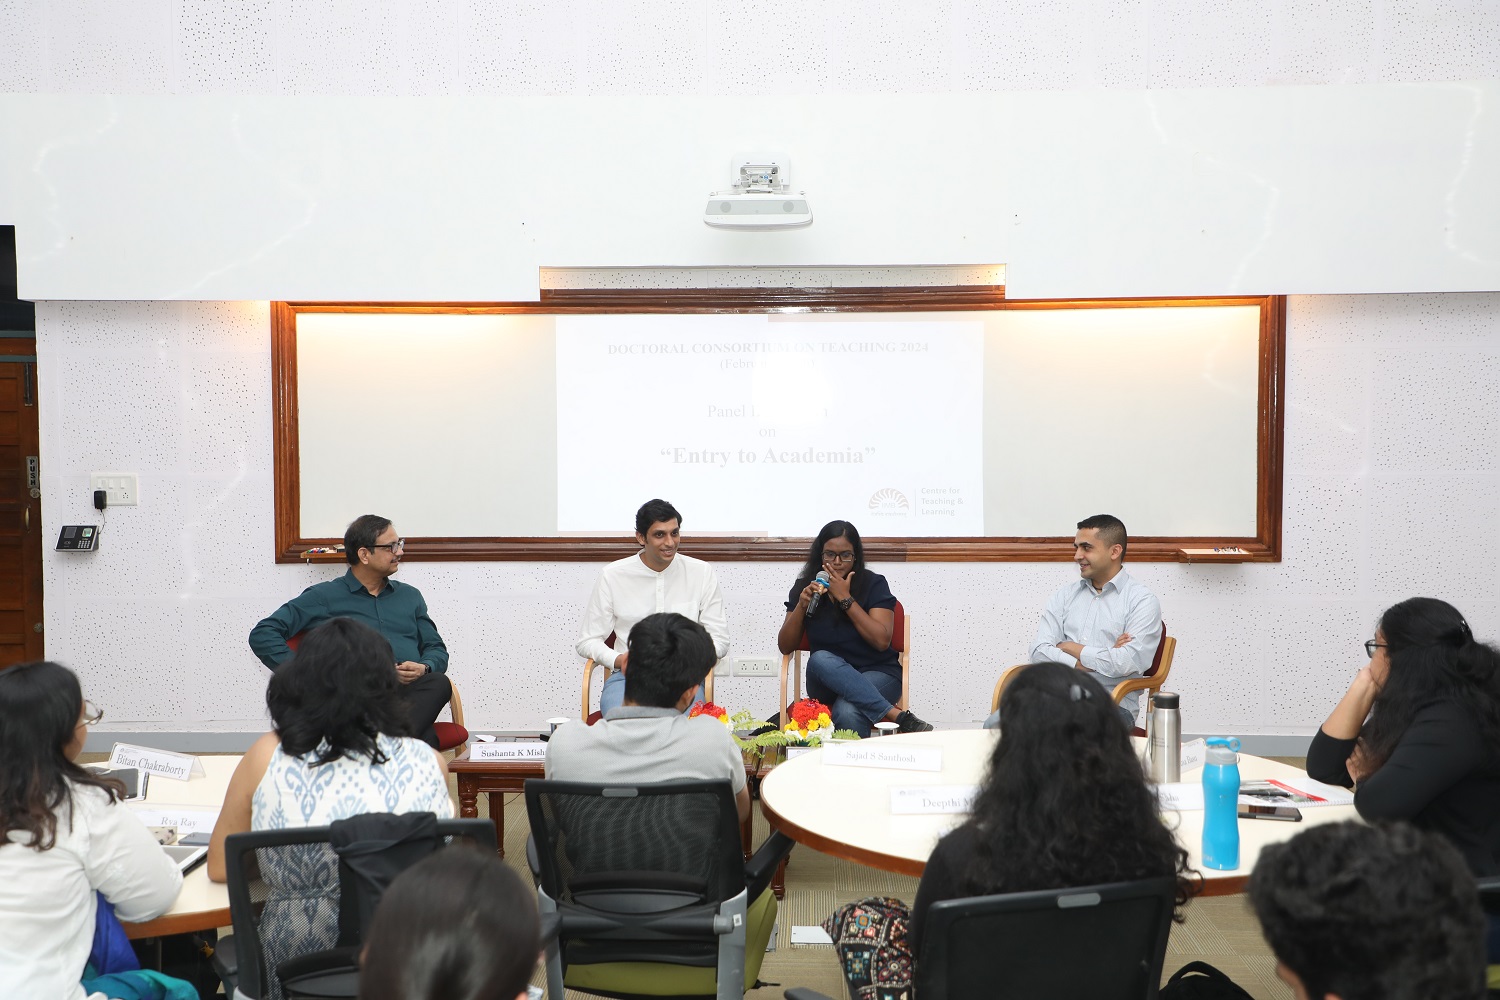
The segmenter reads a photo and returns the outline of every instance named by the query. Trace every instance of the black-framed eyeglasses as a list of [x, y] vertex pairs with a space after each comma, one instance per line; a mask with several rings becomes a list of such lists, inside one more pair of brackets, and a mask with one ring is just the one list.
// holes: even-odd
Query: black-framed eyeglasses
[[1387, 648], [1387, 644], [1372, 639], [1365, 642], [1364, 645], [1368, 657], [1373, 658], [1375, 649], [1380, 648]]
[[375, 544], [370, 547], [373, 549], [386, 549], [392, 552], [400, 551], [404, 550], [405, 538], [399, 538], [390, 543]]
[[855, 554], [853, 551], [837, 552], [825, 549], [822, 553], [822, 557], [825, 562], [852, 562], [855, 558]]
[[85, 699], [80, 721], [82, 725], [93, 726], [103, 719], [103, 711], [91, 702]]

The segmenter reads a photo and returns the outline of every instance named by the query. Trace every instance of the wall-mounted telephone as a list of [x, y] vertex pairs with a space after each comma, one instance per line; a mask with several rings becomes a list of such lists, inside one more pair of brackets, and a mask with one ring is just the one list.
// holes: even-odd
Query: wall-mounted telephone
[[62, 528], [56, 548], [60, 551], [92, 551], [96, 548], [100, 527], [93, 525], [67, 525]]

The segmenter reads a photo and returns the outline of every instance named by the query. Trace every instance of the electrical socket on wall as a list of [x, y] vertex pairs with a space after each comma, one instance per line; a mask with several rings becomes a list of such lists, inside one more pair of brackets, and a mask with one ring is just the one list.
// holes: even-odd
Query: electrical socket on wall
[[134, 473], [112, 472], [96, 472], [90, 474], [90, 491], [105, 490], [109, 507], [138, 505], [138, 476]]
[[776, 659], [768, 657], [734, 657], [733, 675], [739, 677], [770, 676], [776, 676]]

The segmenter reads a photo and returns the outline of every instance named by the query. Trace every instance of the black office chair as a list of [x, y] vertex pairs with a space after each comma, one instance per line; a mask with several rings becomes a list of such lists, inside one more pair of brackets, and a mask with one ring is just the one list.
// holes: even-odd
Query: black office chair
[[728, 781], [686, 781], [636, 786], [530, 780], [525, 785], [541, 914], [557, 914], [558, 940], [547, 949], [548, 997], [561, 997], [565, 988], [608, 996], [710, 995], [725, 1000], [737, 1000], [755, 982], [776, 915], [776, 900], [768, 885], [777, 866], [793, 846], [790, 838], [774, 833], [747, 863], [743, 858], [735, 798]]
[[[432, 813], [366, 814], [321, 827], [255, 831], [228, 836], [224, 846], [233, 935], [220, 940], [214, 962], [233, 998], [240, 1000], [308, 1000], [358, 996], [358, 950], [381, 894], [398, 873], [442, 846], [449, 838], [465, 840], [493, 853], [498, 849], [492, 822], [482, 819], [436, 819]], [[326, 886], [336, 878], [340, 889], [330, 900]]]
[[[1156, 998], [1176, 900], [1176, 879], [1164, 877], [1122, 883], [948, 900], [934, 904], [924, 918], [921, 951], [916, 964], [915, 995], [925, 1000], [956, 1000], [981, 997], [999, 1000], [1053, 1000], [1060, 997], [1086, 997], [1092, 1000], [1148, 1000]], [[798, 988], [785, 991], [788, 1000], [829, 1000], [813, 990]]]
[[[1491, 958], [1496, 955], [1496, 940], [1500, 935], [1500, 877], [1493, 876], [1478, 879], [1477, 884], [1480, 902], [1487, 919], [1487, 940]], [[1500, 999], [1500, 964], [1489, 964], [1487, 971], [1488, 997]]]

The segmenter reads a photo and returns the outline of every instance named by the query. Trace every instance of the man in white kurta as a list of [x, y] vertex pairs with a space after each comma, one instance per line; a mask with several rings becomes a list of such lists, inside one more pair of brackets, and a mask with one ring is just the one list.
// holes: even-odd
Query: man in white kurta
[[[681, 516], [669, 502], [651, 499], [637, 511], [635, 539], [642, 547], [639, 553], [611, 563], [602, 568], [589, 601], [576, 648], [577, 653], [611, 669], [599, 697], [601, 714], [621, 705], [624, 698], [624, 679], [628, 664], [628, 636], [635, 624], [653, 613], [672, 612], [701, 624], [713, 640], [716, 657], [722, 659], [728, 653], [729, 641], [721, 591], [713, 568], [703, 561], [679, 553]], [[612, 633], [615, 638], [612, 647], [605, 642]]]

